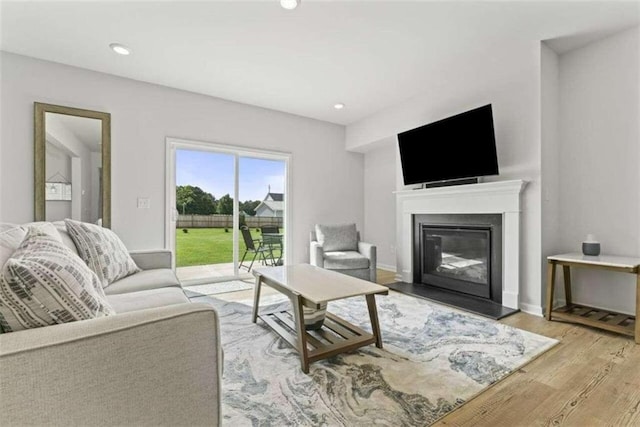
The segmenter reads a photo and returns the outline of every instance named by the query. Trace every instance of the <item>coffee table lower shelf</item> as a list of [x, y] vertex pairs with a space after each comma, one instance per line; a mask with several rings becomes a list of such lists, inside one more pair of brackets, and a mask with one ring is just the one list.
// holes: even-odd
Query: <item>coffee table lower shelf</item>
[[[306, 365], [313, 362], [331, 357], [341, 353], [351, 351], [377, 342], [375, 336], [331, 313], [326, 313], [323, 328], [313, 331], [306, 331], [304, 339], [307, 350], [306, 359]], [[285, 310], [263, 313], [259, 316], [267, 325], [296, 349], [300, 348], [297, 335], [295, 321], [291, 313]]]
[[573, 304], [552, 309], [551, 314], [551, 318], [573, 322], [622, 334], [633, 337], [635, 334], [635, 324], [636, 320], [635, 316], [615, 312], [608, 310], [583, 305]]

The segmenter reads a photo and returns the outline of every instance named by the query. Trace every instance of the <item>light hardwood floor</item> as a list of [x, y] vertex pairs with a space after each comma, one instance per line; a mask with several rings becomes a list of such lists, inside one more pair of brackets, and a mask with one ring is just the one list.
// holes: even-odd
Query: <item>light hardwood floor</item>
[[[499, 382], [438, 422], [436, 426], [615, 426], [640, 426], [640, 345], [636, 345], [631, 337], [626, 337], [586, 327], [560, 322], [548, 322], [542, 318], [524, 313], [518, 313], [500, 321], [515, 327], [560, 340], [559, 344], [505, 379]], [[385, 284], [395, 281], [393, 273], [378, 270], [378, 283]]]
[[[578, 426], [582, 427], [603, 426], [640, 426], [640, 345], [636, 345], [631, 338], [581, 326], [558, 322], [548, 322], [542, 318], [524, 313], [518, 313], [501, 320], [502, 323], [560, 340], [560, 344], [471, 400], [439, 421], [436, 426]], [[378, 283], [387, 284], [395, 281], [394, 273], [378, 270]], [[253, 291], [243, 291], [225, 295], [226, 299], [246, 299], [252, 297]]]

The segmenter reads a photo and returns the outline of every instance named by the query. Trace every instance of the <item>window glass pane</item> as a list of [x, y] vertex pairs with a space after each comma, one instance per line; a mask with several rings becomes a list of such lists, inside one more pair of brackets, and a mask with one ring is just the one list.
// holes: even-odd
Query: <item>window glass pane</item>
[[176, 150], [176, 208], [179, 213], [176, 225], [176, 260], [177, 274], [181, 281], [234, 276], [233, 253], [233, 223], [234, 165], [235, 159], [233, 155], [213, 152], [192, 150]]
[[241, 260], [244, 256], [241, 272], [245, 272], [257, 265], [262, 266], [274, 266], [283, 264], [284, 246], [284, 231], [285, 182], [286, 165], [284, 161], [272, 160], [248, 157], [240, 157], [239, 162], [239, 195], [240, 225], [246, 227], [239, 241], [239, 253]]

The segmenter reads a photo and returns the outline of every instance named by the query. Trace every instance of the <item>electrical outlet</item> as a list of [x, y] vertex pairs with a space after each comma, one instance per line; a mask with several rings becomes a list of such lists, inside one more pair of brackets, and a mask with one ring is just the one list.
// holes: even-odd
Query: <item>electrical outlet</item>
[[137, 202], [137, 208], [142, 209], [150, 209], [150, 198], [144, 197], [138, 197]]

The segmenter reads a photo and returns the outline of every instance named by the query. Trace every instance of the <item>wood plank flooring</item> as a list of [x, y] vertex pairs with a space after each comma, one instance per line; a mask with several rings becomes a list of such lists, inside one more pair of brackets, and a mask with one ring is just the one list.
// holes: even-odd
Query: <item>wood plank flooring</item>
[[[502, 323], [560, 340], [560, 344], [440, 420], [435, 426], [578, 426], [582, 427], [601, 426], [640, 426], [640, 345], [636, 345], [632, 338], [569, 323], [549, 322], [542, 318], [524, 313], [518, 313], [501, 320]], [[395, 282], [394, 273], [378, 270], [378, 282], [382, 284]]]
[[[582, 427], [603, 426], [640, 426], [640, 345], [636, 345], [632, 338], [573, 324], [546, 321], [542, 318], [524, 313], [518, 313], [502, 320], [502, 323], [560, 340], [560, 344], [479, 395], [435, 424], [439, 426], [576, 426]], [[394, 273], [378, 269], [378, 284], [395, 282]], [[252, 291], [235, 292], [233, 299], [246, 299], [252, 297]]]

